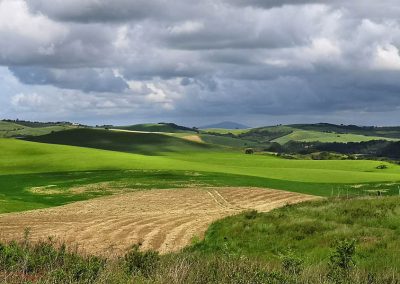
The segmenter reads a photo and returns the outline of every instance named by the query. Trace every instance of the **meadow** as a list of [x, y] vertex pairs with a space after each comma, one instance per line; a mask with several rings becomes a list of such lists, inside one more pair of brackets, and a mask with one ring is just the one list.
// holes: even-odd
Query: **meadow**
[[[382, 193], [390, 195], [398, 193], [398, 184], [400, 180], [400, 166], [384, 162], [363, 160], [358, 161], [340, 160], [319, 161], [307, 160], [289, 160], [270, 155], [245, 155], [242, 151], [235, 148], [193, 142], [161, 134], [129, 133], [100, 130], [74, 129], [28, 139], [46, 142], [42, 143], [12, 139], [0, 139], [0, 147], [3, 151], [0, 160], [1, 212], [9, 212], [60, 205], [70, 202], [92, 198], [100, 195], [111, 194], [111, 192], [94, 192], [75, 195], [63, 194], [34, 194], [28, 191], [29, 188], [55, 185], [61, 189], [86, 184], [111, 181], [118, 187], [135, 189], [184, 187], [193, 184], [209, 186], [255, 186], [279, 189], [322, 196], [343, 195], [375, 194], [379, 189]], [[75, 146], [51, 144], [47, 143], [57, 143], [70, 144]], [[387, 165], [386, 169], [379, 169], [379, 165]]]
[[[83, 254], [52, 241], [30, 242], [28, 234], [22, 242], [0, 242], [0, 275], [6, 283], [20, 283], [26, 281], [46, 283], [192, 283], [380, 283], [397, 283], [399, 276], [397, 256], [400, 248], [397, 238], [400, 229], [398, 198], [400, 191], [400, 166], [394, 163], [374, 160], [314, 160], [286, 159], [272, 153], [259, 152], [249, 155], [244, 153], [244, 148], [257, 147], [267, 139], [283, 134], [282, 139], [296, 132], [288, 133], [287, 125], [271, 130], [239, 130], [237, 136], [219, 135], [182, 129], [176, 130], [173, 125], [157, 125], [136, 126], [118, 131], [99, 128], [77, 128], [63, 129], [26, 136], [22, 139], [0, 138], [0, 214], [37, 209], [44, 209], [92, 199], [100, 204], [105, 196], [113, 195], [117, 198], [139, 193], [143, 195], [165, 189], [199, 190], [219, 188], [222, 194], [211, 195], [221, 207], [229, 201], [230, 187], [244, 190], [249, 187], [278, 189], [328, 198], [322, 200], [288, 206], [268, 212], [248, 211], [216, 221], [209, 227], [204, 238], [194, 237], [191, 245], [181, 251], [160, 255], [154, 251], [141, 251], [136, 247], [115, 259]], [[149, 231], [154, 218], [149, 215], [149, 224], [143, 224], [143, 235], [156, 237], [163, 231], [161, 226]], [[360, 134], [346, 133], [339, 135], [346, 140], [373, 139], [377, 137]], [[297, 129], [302, 134], [292, 139], [315, 139], [304, 137], [316, 130]], [[317, 132], [324, 140], [339, 138], [338, 134]], [[179, 228], [184, 225], [168, 219], [169, 225]], [[242, 192], [232, 200], [246, 201]], [[342, 257], [349, 260], [344, 269], [339, 261]], [[200, 199], [210, 198], [206, 190]], [[261, 202], [260, 197], [254, 196], [255, 203]], [[127, 229], [126, 225], [116, 229], [123, 231]], [[128, 214], [123, 223], [133, 218]], [[161, 127], [169, 132], [158, 133]], [[121, 209], [114, 204], [117, 215]]]
[[375, 140], [381, 140], [398, 141], [398, 139], [375, 136], [369, 136], [356, 134], [340, 133], [325, 133], [316, 131], [308, 130], [295, 130], [289, 134], [279, 138], [272, 140], [272, 142], [276, 142], [280, 144], [284, 144], [290, 141], [311, 142], [315, 142], [315, 141], [328, 143], [331, 142], [347, 143], [348, 142], [361, 142]]

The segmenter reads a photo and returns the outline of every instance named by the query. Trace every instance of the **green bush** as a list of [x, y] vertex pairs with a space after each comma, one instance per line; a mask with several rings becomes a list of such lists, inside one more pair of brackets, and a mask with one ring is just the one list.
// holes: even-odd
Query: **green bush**
[[289, 252], [285, 255], [281, 256], [282, 262], [282, 268], [284, 272], [290, 275], [299, 275], [301, 272], [303, 268], [302, 266], [304, 262], [302, 259], [296, 256], [291, 252]]
[[245, 218], [248, 219], [256, 219], [258, 213], [257, 210], [248, 210], [250, 211], [246, 211], [244, 214]]
[[134, 274], [140, 274], [148, 278], [155, 270], [158, 267], [160, 259], [158, 252], [154, 251], [149, 251], [141, 252], [139, 249], [139, 245], [134, 245], [130, 251], [124, 256], [124, 260], [127, 271]]
[[350, 272], [356, 264], [354, 258], [356, 251], [355, 240], [342, 240], [337, 243], [335, 250], [330, 257], [329, 262], [329, 270], [328, 277], [336, 283], [345, 283], [349, 281]]

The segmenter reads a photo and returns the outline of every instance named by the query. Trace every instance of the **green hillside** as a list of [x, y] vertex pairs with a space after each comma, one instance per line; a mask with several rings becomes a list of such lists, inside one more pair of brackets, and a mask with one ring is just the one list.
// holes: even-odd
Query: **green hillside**
[[221, 136], [206, 134], [200, 134], [201, 139], [206, 143], [220, 145], [224, 145], [224, 146], [240, 148], [249, 147], [254, 147], [258, 145], [258, 143], [256, 142], [238, 138], [232, 137]]
[[[293, 261], [300, 258], [306, 267], [314, 266], [313, 278], [322, 268], [327, 271], [323, 274], [328, 274], [330, 256], [340, 241], [345, 240], [354, 240], [356, 249], [353, 256], [357, 269], [364, 270], [370, 275], [384, 272], [389, 273], [397, 273], [400, 262], [398, 255], [400, 248], [398, 233], [400, 229], [400, 199], [396, 197], [389, 198], [359, 199], [331, 199], [314, 202], [309, 202], [277, 209], [269, 213], [263, 213], [249, 212], [226, 218], [216, 222], [209, 227], [204, 240], [190, 248], [191, 252], [199, 251], [205, 253], [205, 257], [210, 254], [217, 255], [227, 252], [233, 255], [240, 255], [271, 262], [278, 265], [286, 258], [291, 257]], [[335, 283], [354, 283], [352, 280], [348, 282], [332, 282]], [[330, 282], [309, 282], [313, 283], [332, 283]], [[310, 283], [301, 281], [292, 283]]]
[[325, 143], [332, 142], [344, 143], [353, 142], [361, 142], [375, 140], [380, 140], [397, 141], [400, 136], [400, 129], [395, 127], [391, 128], [381, 128], [341, 126], [326, 124], [306, 124], [302, 125], [285, 125], [269, 126], [243, 130], [216, 129], [204, 130], [207, 134], [212, 134], [216, 136], [228, 136], [234, 138], [242, 139], [254, 142], [261, 146], [268, 142], [276, 142], [280, 144], [284, 144], [290, 141], [309, 142], [321, 142]]
[[[102, 190], [73, 195], [63, 191], [73, 186], [101, 183], [112, 183], [109, 187], [121, 190], [130, 190], [152, 188], [172, 188], [195, 185], [206, 186], [253, 186], [280, 189], [324, 196], [350, 194], [375, 194], [378, 190], [386, 195], [398, 194], [398, 187], [400, 180], [400, 166], [384, 162], [365, 160], [290, 160], [271, 155], [245, 155], [242, 150], [233, 150], [237, 148], [258, 146], [260, 142], [227, 136], [216, 136], [208, 134], [182, 133], [167, 134], [126, 132], [100, 129], [78, 128], [25, 138], [30, 141], [14, 139], [0, 139], [0, 148], [2, 152], [0, 159], [0, 213], [53, 206], [106, 194], [112, 194], [112, 190]], [[274, 129], [262, 129], [251, 134], [258, 139], [265, 133], [273, 136], [288, 130], [288, 127], [281, 126]], [[197, 135], [206, 143], [200, 143], [186, 140], [181, 137]], [[28, 191], [36, 186], [50, 192], [39, 195]], [[12, 129], [15, 125], [3, 124], [4, 130], [6, 126]], [[53, 188], [57, 188], [57, 194], [51, 194]], [[222, 147], [217, 145], [227, 145], [231, 147]]]
[[342, 134], [336, 133], [322, 132], [307, 130], [300, 130], [294, 129], [292, 133], [273, 140], [272, 141], [280, 144], [284, 144], [290, 141], [309, 142], [321, 142], [325, 143], [334, 142], [344, 143], [353, 142], [361, 142], [375, 140], [385, 140], [396, 141], [397, 139], [382, 137], [373, 136], [369, 136], [354, 134]]
[[369, 136], [374, 136], [392, 138], [400, 138], [400, 127], [396, 126], [392, 127], [381, 127], [367, 126], [345, 125], [338, 125], [326, 123], [320, 123], [316, 124], [295, 124], [290, 126], [297, 129], [324, 132], [330, 132], [342, 134], [353, 134]]
[[[176, 170], [189, 170], [236, 174], [261, 177], [288, 181], [326, 183], [359, 183], [393, 181], [400, 181], [400, 166], [383, 162], [364, 160], [328, 160], [324, 161], [304, 160], [289, 160], [267, 155], [246, 155], [240, 152], [196, 151], [190, 152], [190, 156], [184, 152], [171, 152], [156, 156], [156, 152], [150, 152], [154, 155], [135, 154], [77, 147], [39, 143], [9, 139], [0, 139], [0, 146], [3, 151], [0, 161], [0, 174], [7, 174], [51, 172], [92, 170], [143, 169]], [[388, 167], [384, 170], [377, 169], [380, 164], [384, 164]], [[207, 147], [209, 146], [200, 144], [194, 147]]]
[[129, 130], [133, 131], [154, 132], [166, 132], [170, 133], [191, 132], [195, 132], [193, 129], [182, 126], [172, 123], [159, 123], [155, 124], [139, 124], [127, 126], [117, 126], [112, 128], [118, 129]]
[[[11, 139], [0, 139], [0, 148], [2, 152], [0, 159], [0, 194], [1, 212], [17, 211], [52, 206], [112, 193], [113, 191], [102, 190], [74, 195], [62, 191], [73, 186], [105, 182], [112, 183], [107, 187], [123, 190], [154, 188], [172, 188], [195, 185], [212, 186], [254, 186], [280, 189], [324, 196], [350, 194], [374, 194], [378, 189], [386, 195], [398, 194], [398, 185], [400, 181], [400, 166], [383, 162], [362, 160], [358, 161], [334, 161], [288, 160], [268, 155], [246, 155], [241, 152], [216, 150], [214, 146], [192, 142], [169, 136], [145, 133], [140, 135], [100, 130], [77, 129], [50, 134], [40, 138], [57, 143], [71, 141], [84, 147], [40, 143]], [[50, 193], [37, 195], [28, 191], [33, 187], [48, 189]], [[55, 194], [51, 193], [54, 186], [62, 192]], [[109, 148], [111, 151], [85, 147]], [[381, 164], [388, 166], [383, 170], [377, 168]], [[147, 138], [154, 142], [146, 144]], [[117, 139], [119, 143], [113, 144], [113, 139]], [[138, 153], [126, 153], [135, 151]]]
[[252, 129], [227, 129], [213, 128], [209, 128], [207, 129], [203, 129], [200, 131], [204, 133], [215, 134], [230, 134], [237, 135], [245, 133], [251, 130]]
[[198, 143], [163, 134], [153, 133], [127, 132], [97, 129], [74, 129], [36, 137], [32, 137], [25, 139], [30, 141], [55, 144], [59, 144], [76, 146], [100, 149], [141, 154], [152, 155], [169, 152], [185, 152], [211, 150], [212, 146], [205, 144]]
[[73, 126], [67, 125], [53, 125], [47, 126], [30, 124], [32, 125], [30, 126], [23, 125], [12, 122], [0, 121], [0, 138], [14, 137], [25, 136], [36, 136], [48, 134], [54, 132], [60, 131], [73, 128]]

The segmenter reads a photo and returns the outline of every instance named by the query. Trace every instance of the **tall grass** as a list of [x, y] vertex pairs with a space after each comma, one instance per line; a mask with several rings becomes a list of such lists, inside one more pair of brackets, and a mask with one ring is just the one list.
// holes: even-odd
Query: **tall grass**
[[7, 283], [183, 283], [303, 283], [389, 283], [400, 283], [399, 256], [400, 241], [398, 237], [400, 230], [400, 197], [384, 198], [335, 199], [289, 206], [267, 213], [247, 212], [218, 221], [210, 227], [203, 242], [198, 240], [190, 247], [174, 254], [161, 255], [153, 251], [141, 251], [138, 246], [134, 246], [121, 257], [108, 259], [89, 255], [81, 255], [62, 244], [54, 243], [51, 239], [37, 242], [30, 242], [28, 231], [21, 242], [0, 243], [0, 282]]
[[65, 249], [65, 246], [58, 246], [50, 242], [40, 242], [35, 244], [13, 243], [0, 245], [0, 283], [152, 283], [167, 284], [174, 283], [179, 284], [196, 283], [274, 283], [279, 284], [294, 283], [385, 283], [392, 284], [400, 282], [399, 274], [394, 272], [388, 273], [372, 273], [367, 270], [359, 268], [350, 269], [346, 274], [337, 274], [332, 278], [330, 265], [311, 265], [300, 267], [295, 271], [288, 269], [287, 260], [279, 264], [275, 264], [250, 258], [245, 256], [225, 255], [210, 255], [206, 256], [197, 252], [185, 252], [163, 256], [159, 256], [156, 252], [141, 252], [135, 249], [128, 251], [126, 255], [117, 259], [106, 259], [93, 256], [82, 256]]

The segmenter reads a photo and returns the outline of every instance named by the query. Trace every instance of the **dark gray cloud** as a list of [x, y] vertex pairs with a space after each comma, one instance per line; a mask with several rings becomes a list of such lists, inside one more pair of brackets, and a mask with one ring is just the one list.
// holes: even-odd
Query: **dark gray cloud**
[[35, 13], [43, 13], [54, 19], [65, 21], [88, 22], [95, 22], [114, 21], [121, 22], [133, 19], [140, 20], [148, 18], [150, 16], [156, 17], [166, 13], [165, 9], [160, 11], [159, 7], [163, 4], [164, 1], [152, 1], [140, 0], [136, 1], [122, 0], [114, 0], [111, 6], [109, 1], [90, 0], [84, 1], [72, 0], [68, 1], [56, 0], [51, 1], [45, 0], [30, 0], [29, 5], [30, 9]]
[[129, 88], [129, 86], [123, 78], [116, 76], [111, 70], [105, 69], [107, 70], [89, 69], [88, 68], [82, 69], [75, 69], [71, 70], [65, 69], [49, 69], [33, 67], [11, 67], [10, 69], [15, 76], [24, 84], [37, 85], [51, 85], [65, 89], [74, 89], [81, 90], [85, 92], [114, 92], [116, 93], [123, 92]]
[[119, 23], [129, 21], [137, 21], [149, 19], [165, 20], [171, 22], [178, 21], [182, 19], [192, 18], [201, 14], [204, 4], [209, 0], [200, 2], [196, 1], [176, 0], [172, 3], [167, 0], [154, 0], [150, 1], [146, 0], [113, 0], [112, 2], [108, 0], [70, 0], [66, 1], [60, 0], [29, 0], [29, 8], [34, 13], [41, 13], [46, 15], [53, 19], [61, 21], [78, 22], [86, 23], [95, 22], [111, 22]]
[[159, 118], [181, 120], [236, 117], [253, 121], [265, 117], [308, 117], [307, 122], [313, 117], [341, 118], [346, 111], [362, 118], [364, 113], [400, 112], [400, 84], [397, 79], [400, 74], [400, 4], [394, 0], [375, 1], [275, 0], [166, 1], [122, 0], [111, 1], [99, 0], [1, 0], [0, 8], [0, 74], [3, 67], [4, 78], [0, 82], [1, 102], [8, 101], [7, 113], [53, 114], [54, 116], [75, 117], [92, 121], [102, 116], [112, 119]]

